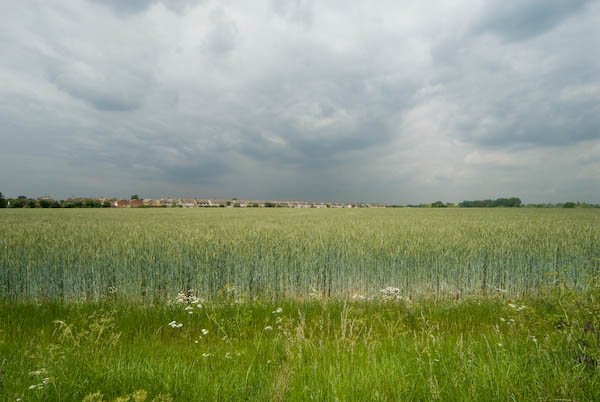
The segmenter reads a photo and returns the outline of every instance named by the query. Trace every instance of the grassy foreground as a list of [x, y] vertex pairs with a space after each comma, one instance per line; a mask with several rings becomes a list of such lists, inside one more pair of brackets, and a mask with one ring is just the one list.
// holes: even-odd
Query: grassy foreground
[[600, 292], [594, 289], [583, 294], [557, 288], [551, 292], [540, 292], [537, 296], [515, 300], [498, 297], [432, 300], [329, 300], [315, 299], [240, 303], [226, 297], [208, 303], [191, 297], [156, 306], [117, 301], [69, 303], [0, 303], [0, 401], [74, 400], [99, 401], [235, 401], [239, 400], [260, 401], [351, 401], [460, 400], [483, 401], [600, 401], [600, 331]]

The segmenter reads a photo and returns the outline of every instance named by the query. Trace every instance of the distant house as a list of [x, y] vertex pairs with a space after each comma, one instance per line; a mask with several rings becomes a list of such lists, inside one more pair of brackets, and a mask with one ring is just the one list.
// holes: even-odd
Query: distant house
[[192, 208], [197, 207], [198, 204], [197, 204], [196, 200], [192, 199], [180, 199], [178, 205], [184, 208]]
[[128, 204], [129, 207], [134, 208], [141, 207], [145, 204], [143, 204], [143, 200], [139, 200], [140, 199], [136, 200], [130, 200]]
[[178, 199], [176, 199], [168, 198], [164, 200], [165, 204], [167, 207], [171, 207], [178, 206], [180, 200]]
[[120, 200], [116, 201], [116, 207], [119, 208], [127, 208], [129, 205], [129, 201], [125, 200]]
[[151, 199], [143, 199], [142, 202], [143, 202], [143, 206], [148, 207], [154, 206], [154, 204], [155, 200]]
[[196, 199], [196, 202], [199, 207], [212, 207], [211, 200], [207, 199]]
[[265, 207], [265, 201], [261, 200], [248, 200], [246, 201], [245, 201], [247, 206], [252, 207]]

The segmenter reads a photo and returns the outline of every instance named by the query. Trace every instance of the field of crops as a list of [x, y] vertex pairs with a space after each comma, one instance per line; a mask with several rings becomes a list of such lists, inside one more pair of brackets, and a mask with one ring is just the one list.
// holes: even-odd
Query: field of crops
[[108, 298], [154, 301], [172, 298], [181, 290], [193, 289], [208, 299], [228, 290], [240, 298], [278, 299], [283, 297], [338, 296], [373, 297], [386, 287], [398, 288], [401, 296], [486, 294], [497, 292], [513, 295], [530, 293], [542, 287], [564, 281], [575, 288], [586, 289], [589, 276], [599, 268], [596, 258], [600, 256], [600, 211], [591, 209], [390, 209], [322, 210], [221, 208], [217, 209], [0, 210], [0, 225], [3, 235], [0, 240], [0, 298], [7, 300], [98, 300]]

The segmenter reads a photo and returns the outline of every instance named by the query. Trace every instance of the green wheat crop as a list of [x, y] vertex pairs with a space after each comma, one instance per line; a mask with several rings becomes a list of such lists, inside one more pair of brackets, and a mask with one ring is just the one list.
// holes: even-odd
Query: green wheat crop
[[600, 210], [522, 209], [386, 209], [320, 210], [224, 208], [220, 209], [58, 210], [0, 210], [0, 298], [11, 300], [96, 300], [110, 297], [141, 301], [155, 301], [173, 297], [180, 291], [192, 288], [206, 297], [216, 296], [226, 286], [235, 287], [236, 297], [272, 299], [313, 295], [343, 297], [359, 294], [366, 297], [377, 295], [386, 286], [396, 287], [403, 296], [480, 294], [504, 292], [509, 295], [530, 293], [543, 286], [564, 283], [584, 290], [588, 285], [587, 277], [599, 267], [594, 259], [600, 256]]

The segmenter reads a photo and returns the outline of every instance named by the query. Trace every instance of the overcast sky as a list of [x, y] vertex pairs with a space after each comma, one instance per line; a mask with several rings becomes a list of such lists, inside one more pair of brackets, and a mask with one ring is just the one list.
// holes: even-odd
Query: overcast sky
[[143, 197], [181, 196], [410, 203], [519, 196], [525, 202], [600, 201], [600, 2], [579, 0], [326, 1], [294, 0], [212, 1], [104, 0], [4, 1], [0, 29], [0, 191], [7, 196], [48, 194], [58, 199], [73, 195], [125, 197], [135, 193]]

